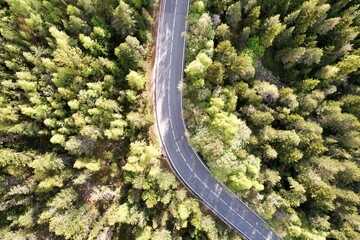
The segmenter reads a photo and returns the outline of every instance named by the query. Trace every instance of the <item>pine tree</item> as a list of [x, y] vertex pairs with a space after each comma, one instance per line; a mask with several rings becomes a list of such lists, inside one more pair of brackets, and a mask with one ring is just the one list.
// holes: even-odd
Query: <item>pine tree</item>
[[112, 26], [121, 37], [124, 38], [127, 36], [134, 34], [135, 28], [134, 12], [133, 10], [128, 4], [121, 0], [120, 2], [119, 0], [119, 5], [115, 8], [112, 17]]
[[241, 20], [241, 2], [239, 1], [235, 3], [234, 3], [228, 7], [226, 12], [227, 14], [227, 22], [231, 28], [236, 29], [239, 21]]
[[264, 46], [266, 48], [272, 46], [272, 44], [276, 36], [280, 34], [285, 28], [286, 27], [285, 25], [281, 23], [279, 19], [280, 15], [276, 15], [265, 20], [263, 27], [265, 29], [263, 34], [261, 35], [261, 39], [260, 39], [262, 46]]
[[220, 85], [220, 87], [223, 83], [224, 73], [224, 69], [221, 63], [216, 61], [212, 63], [207, 70], [206, 75], [206, 80], [207, 80], [211, 81], [209, 82], [216, 86]]

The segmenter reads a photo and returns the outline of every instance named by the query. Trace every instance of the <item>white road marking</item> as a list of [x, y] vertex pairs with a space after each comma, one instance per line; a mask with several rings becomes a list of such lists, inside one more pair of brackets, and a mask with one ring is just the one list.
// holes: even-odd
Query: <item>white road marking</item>
[[224, 204], [228, 206], [228, 205], [221, 197], [220, 199]]
[[231, 210], [238, 216], [242, 219], [250, 226], [257, 232], [265, 239], [267, 238], [260, 232], [250, 223], [242, 216], [238, 213], [232, 208], [230, 207]]
[[185, 162], [187, 162], [187, 161], [183, 155], [181, 151], [180, 154]]
[[203, 182], [201, 180], [196, 173], [194, 173], [195, 177], [201, 182]]
[[170, 120], [170, 126], [173, 133], [174, 131], [173, 132], [173, 128], [174, 130], [171, 118]]
[[219, 197], [219, 195], [218, 195], [212, 190], [210, 191], [217, 197]]
[[176, 18], [177, 6], [177, 2], [178, 4], [177, 0], [175, 2], [174, 18], [175, 20], [174, 19], [173, 25], [173, 29], [175, 29], [175, 22]]
[[169, 119], [171, 128], [173, 128], [172, 123], [171, 117], [172, 119], [171, 114], [170, 101], [169, 99], [168, 106], [169, 113], [169, 117], [170, 121]]
[[192, 173], [193, 171], [193, 170], [187, 162], [186, 163], [187, 165], [191, 171]]

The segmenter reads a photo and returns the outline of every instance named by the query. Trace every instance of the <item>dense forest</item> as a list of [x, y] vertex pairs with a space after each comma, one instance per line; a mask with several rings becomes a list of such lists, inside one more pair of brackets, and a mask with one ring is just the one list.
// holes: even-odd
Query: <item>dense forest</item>
[[236, 234], [204, 210], [196, 199], [190, 196], [167, 168], [161, 155], [153, 126], [153, 117], [151, 109], [151, 86], [148, 80], [152, 60], [154, 20], [158, 2], [150, 0], [0, 0], [0, 238], [5, 240], [54, 239], [152, 239], [159, 240], [182, 239], [240, 239]]
[[360, 239], [360, 170], [359, 166], [360, 148], [360, 37], [360, 6], [357, 0], [240, 0], [197, 0], [192, 2], [188, 24], [185, 78], [181, 88], [185, 95], [184, 104], [191, 142], [206, 162], [214, 176], [243, 198], [283, 236], [287, 239]]

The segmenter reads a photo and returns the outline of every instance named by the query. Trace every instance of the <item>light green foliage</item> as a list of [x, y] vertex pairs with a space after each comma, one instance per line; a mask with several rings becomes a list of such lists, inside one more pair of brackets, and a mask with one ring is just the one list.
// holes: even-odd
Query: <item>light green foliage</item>
[[149, 240], [151, 239], [152, 231], [151, 229], [153, 229], [149, 226], [146, 227], [142, 230], [141, 230], [139, 234], [138, 234], [136, 239], [141, 240]]
[[206, 69], [204, 65], [198, 60], [194, 60], [186, 67], [185, 72], [187, 75], [189, 80], [195, 81], [201, 79], [203, 79], [205, 72]]
[[[199, 54], [200, 50], [205, 53], [209, 56], [212, 56], [213, 52], [214, 42], [213, 44], [213, 39], [215, 35], [215, 32], [212, 26], [211, 17], [206, 13], [200, 14], [196, 14], [190, 15], [188, 21], [192, 23], [187, 30], [186, 40], [187, 42], [187, 48], [190, 51], [187, 51], [186, 58], [187, 60], [191, 59], [192, 60]], [[195, 5], [198, 1], [194, 2]]]
[[302, 55], [301, 63], [305, 64], [306, 65], [310, 66], [313, 64], [317, 64], [320, 62], [321, 58], [323, 55], [323, 50], [319, 48], [308, 48], [305, 52], [303, 56]]
[[252, 184], [250, 180], [246, 178], [246, 177], [243, 173], [239, 173], [239, 174], [231, 176], [230, 179], [230, 187], [236, 191], [248, 190], [249, 189], [252, 187]]
[[335, 78], [340, 70], [338, 67], [329, 65], [320, 69], [318, 73], [317, 72], [317, 77], [324, 80], [324, 81], [329, 82]]
[[305, 113], [305, 115], [307, 115], [312, 112], [318, 107], [325, 97], [324, 93], [316, 90], [315, 90], [311, 92], [311, 93], [304, 96], [303, 95], [299, 102], [301, 107]]
[[277, 56], [281, 61], [283, 64], [287, 64], [288, 69], [289, 68], [292, 67], [293, 64], [299, 62], [305, 53], [306, 49], [307, 48], [300, 47], [298, 48], [285, 49], [281, 51], [280, 51], [278, 56]]
[[217, 237], [217, 233], [215, 223], [212, 219], [206, 216], [205, 215], [202, 219], [201, 223], [202, 229], [203, 227], [205, 231], [209, 233], [207, 235], [209, 239], [214, 240], [218, 239]]
[[297, 10], [288, 14], [289, 15], [285, 16], [284, 21], [287, 25], [292, 25], [296, 23], [296, 19], [297, 19], [301, 11], [300, 9], [298, 10]]
[[322, 35], [327, 33], [335, 27], [339, 22], [341, 18], [339, 17], [333, 17], [335, 18], [330, 18], [323, 21], [323, 22], [319, 28], [319, 34], [321, 34]]
[[[241, 120], [237, 119], [235, 115], [231, 114], [228, 114], [224, 112], [220, 112], [213, 115], [214, 120], [211, 123], [212, 130], [222, 136], [220, 137], [225, 143], [230, 144], [230, 143], [234, 138], [239, 130], [244, 124]], [[246, 131], [248, 132], [240, 133], [244, 136], [244, 137], [245, 142], [248, 137], [248, 133], [250, 131]]]
[[[111, 239], [120, 236], [142, 239], [238, 239], [235, 235], [200, 209], [199, 203], [184, 190], [173, 175], [163, 167], [160, 152], [149, 140], [153, 134], [147, 134], [152, 121], [144, 87], [152, 38], [151, 29], [157, 3], [153, 1], [76, 1], [0, 0], [0, 197], [0, 236], [4, 239], [100, 239]], [[350, 0], [332, 1], [325, 0], [293, 1], [278, 0], [260, 1], [209, 0], [192, 2], [187, 31], [186, 74], [182, 88], [187, 98], [184, 103], [187, 125], [193, 146], [203, 156], [214, 175], [252, 205], [286, 239], [359, 239], [359, 193], [360, 169], [357, 162], [360, 143], [359, 106], [359, 5]], [[220, 16], [221, 23], [213, 14]]]
[[226, 24], [223, 23], [218, 26], [217, 26], [216, 30], [215, 34], [216, 32], [216, 37], [222, 40], [230, 40], [231, 35], [229, 27], [227, 24]]
[[204, 13], [205, 7], [204, 2], [199, 0], [200, 1], [195, 1], [192, 5], [191, 10], [191, 14], [200, 14]]
[[112, 226], [116, 223], [125, 223], [128, 221], [129, 213], [129, 208], [127, 204], [126, 203], [119, 206], [112, 210], [112, 214], [107, 219], [110, 226]]
[[204, 80], [206, 73], [206, 71], [212, 63], [211, 57], [210, 59], [205, 53], [199, 53], [196, 58], [196, 59], [186, 66], [185, 71], [188, 80], [190, 81], [190, 85], [194, 87], [195, 88], [199, 88], [203, 87], [205, 83]]
[[299, 105], [298, 101], [297, 100], [297, 96], [293, 93], [293, 89], [289, 88], [282, 88], [279, 90], [279, 94], [278, 103], [292, 110], [296, 109]]
[[[157, 3], [150, 1], [74, 1], [70, 3], [65, 1], [16, 0], [12, 1], [0, 1], [0, 90], [0, 239], [13, 239], [110, 239], [125, 235], [129, 238], [150, 239], [177, 239], [185, 235], [200, 239], [206, 238], [207, 230], [201, 227], [201, 218], [208, 215], [202, 211], [198, 202], [187, 194], [170, 171], [163, 166], [159, 149], [151, 142], [155, 140], [149, 128], [153, 121], [145, 90], [148, 52], [152, 43], [151, 26]], [[212, 64], [213, 43], [207, 39], [203, 39], [207, 50], [196, 54], [200, 63], [207, 68]], [[208, 33], [211, 39], [214, 35], [210, 16], [206, 14], [198, 17], [201, 33]], [[229, 239], [235, 233], [217, 232], [215, 237]]]
[[321, 1], [315, 0], [310, 0], [305, 2], [304, 2], [300, 8], [300, 12], [298, 16], [296, 18], [296, 25], [297, 25], [299, 29], [297, 30], [300, 32], [305, 32], [308, 28], [313, 26], [320, 18], [326, 16], [326, 12], [332, 7], [328, 4], [322, 4]]
[[94, 141], [95, 141], [102, 138], [102, 136], [101, 132], [97, 127], [89, 125], [86, 126], [85, 126], [80, 130], [80, 134], [85, 137]]
[[260, 40], [263, 47], [264, 46], [266, 48], [271, 46], [275, 37], [281, 33], [285, 28], [286, 27], [284, 23], [283, 25], [279, 20], [280, 15], [276, 15], [265, 20], [264, 26], [265, 30]]
[[94, 55], [96, 55], [100, 53], [105, 53], [105, 49], [98, 43], [92, 39], [88, 36], [83, 35], [85, 34], [80, 34], [79, 37], [80, 40], [85, 49], [91, 50], [89, 51]]
[[126, 80], [127, 80], [130, 87], [135, 90], [141, 90], [143, 89], [146, 82], [146, 81], [145, 77], [141, 74], [137, 72], [133, 71], [129, 71], [131, 72], [126, 76]]
[[235, 81], [242, 79], [246, 81], [251, 79], [254, 77], [255, 73], [255, 69], [253, 65], [253, 57], [251, 52], [245, 52], [237, 56], [235, 56], [231, 64], [228, 75], [230, 79], [230, 80]]
[[[148, 189], [151, 185], [153, 181], [163, 181], [161, 184], [165, 190], [174, 184], [174, 179], [166, 174], [161, 176], [158, 167], [154, 166], [150, 171], [149, 181], [143, 178], [143, 174], [145, 169], [150, 166], [154, 164], [158, 164], [157, 158], [158, 158], [160, 154], [158, 149], [153, 146], [147, 146], [145, 142], [135, 141], [137, 142], [132, 143], [130, 147], [131, 151], [127, 162], [123, 169], [126, 170], [127, 176], [127, 181], [132, 182], [135, 188]], [[139, 174], [139, 176], [136, 175]]]
[[20, 153], [15, 151], [11, 149], [0, 149], [0, 165], [5, 173], [12, 175], [16, 177], [21, 177], [22, 174], [24, 174], [24, 171], [28, 164], [30, 164], [32, 160], [33, 155], [30, 153]]
[[226, 12], [227, 14], [227, 22], [232, 28], [236, 29], [237, 27], [238, 22], [241, 20], [241, 3], [242, 2], [238, 1], [229, 6]]
[[75, 99], [76, 100], [72, 100], [68, 102], [68, 106], [73, 110], [78, 110], [79, 108], [79, 101]]
[[171, 234], [171, 232], [167, 230], [163, 229], [159, 230], [158, 230], [153, 233], [152, 238], [152, 239], [157, 240], [170, 240], [172, 239]]
[[142, 114], [138, 112], [130, 112], [126, 117], [131, 127], [138, 129], [148, 126], [152, 124], [154, 120], [153, 121], [153, 116], [149, 114], [147, 115]]
[[55, 188], [61, 188], [63, 185], [63, 179], [59, 176], [55, 176], [53, 177], [48, 177], [39, 182], [36, 192], [42, 193], [46, 192], [50, 192], [51, 191]]
[[78, 196], [77, 192], [74, 189], [70, 188], [66, 188], [62, 190], [51, 200], [45, 205], [49, 208], [41, 214], [39, 218], [40, 223], [41, 222], [51, 217], [59, 210], [65, 210], [71, 208], [76, 200], [77, 200]]
[[334, 201], [336, 197], [336, 195], [334, 191], [327, 182], [322, 179], [321, 176], [311, 169], [306, 169], [306, 171], [302, 172], [301, 176], [300, 177], [301, 182], [302, 182], [307, 185], [309, 189], [308, 190], [310, 193], [312, 198], [319, 200], [315, 203], [317, 207], [321, 208], [325, 210], [334, 210], [335, 208]]
[[336, 67], [340, 70], [339, 71], [336, 76], [339, 78], [346, 76], [359, 69], [360, 57], [359, 55], [353, 55], [349, 54], [344, 57], [342, 61], [338, 62], [335, 67]]
[[291, 206], [296, 207], [300, 206], [300, 204], [306, 201], [306, 196], [304, 195], [306, 191], [306, 190], [300, 183], [293, 179], [294, 178], [289, 177], [288, 179], [290, 186], [290, 191], [284, 193], [284, 197], [290, 202]]
[[128, 4], [121, 0], [120, 2], [119, 0], [119, 4], [117, 7], [114, 11], [114, 13], [112, 17], [112, 25], [118, 34], [119, 34], [123, 37], [131, 35], [134, 32], [136, 23], [134, 19], [134, 12], [133, 10]]
[[87, 235], [90, 230], [90, 225], [96, 213], [94, 207], [86, 204], [79, 209], [66, 211], [65, 213], [54, 216], [50, 221], [49, 230], [53, 232], [59, 236], [63, 236], [67, 239], [82, 239], [87, 236]]
[[[185, 103], [187, 121], [192, 144], [206, 161], [214, 176], [251, 203], [265, 219], [269, 220], [283, 237], [291, 239], [357, 239], [359, 222], [359, 192], [355, 185], [360, 177], [356, 161], [359, 151], [360, 137], [358, 97], [359, 93], [359, 30], [358, 26], [359, 6], [352, 1], [321, 1], [317, 0], [301, 1], [214, 1], [210, 0], [203, 14], [220, 14], [222, 22], [216, 22], [216, 31], [213, 61], [197, 88], [188, 87]], [[238, 120], [243, 121], [238, 134], [234, 134]], [[248, 133], [245, 142], [241, 140], [244, 133]], [[197, 25], [190, 21], [190, 28]], [[189, 35], [190, 39], [200, 35]], [[186, 62], [194, 61], [193, 57]]]
[[204, 53], [199, 53], [196, 57], [197, 60], [206, 68], [208, 68], [212, 63], [212, 59]]
[[[261, 11], [261, 6], [254, 6], [251, 10], [248, 17], [249, 18], [243, 19], [246, 24], [247, 27], [243, 28], [245, 29], [243, 30], [248, 29], [250, 30], [250, 33], [255, 33], [258, 29], [260, 26], [260, 19], [259, 19]], [[246, 40], [247, 38], [243, 39]], [[243, 36], [244, 38], [244, 35]]]
[[307, 92], [309, 92], [315, 88], [320, 82], [320, 80], [316, 79], [314, 79], [310, 78], [312, 79], [306, 79], [302, 81], [299, 85], [299, 90], [306, 93]]
[[204, 157], [208, 160], [216, 159], [221, 157], [224, 153], [224, 149], [225, 147], [223, 142], [218, 138], [212, 138], [212, 135], [208, 128], [202, 128], [197, 131], [191, 139], [192, 146], [204, 155]]
[[360, 110], [358, 107], [360, 103], [360, 96], [358, 95], [353, 95], [349, 94], [342, 97], [341, 101], [342, 105], [342, 110], [353, 114], [359, 118], [360, 114]]
[[220, 98], [223, 99], [225, 105], [224, 106], [224, 110], [228, 112], [232, 112], [236, 110], [237, 98], [236, 94], [234, 90], [234, 89], [227, 87], [223, 88], [218, 88], [218, 91], [215, 91], [214, 95], [219, 95]]
[[65, 167], [62, 159], [57, 156], [53, 154], [47, 154], [45, 155], [37, 158], [30, 163], [29, 166], [34, 169], [34, 179], [39, 180], [44, 178], [45, 177], [61, 171]]
[[222, 63], [225, 68], [227, 68], [231, 66], [234, 59], [236, 55], [236, 51], [234, 47], [232, 45], [230, 41], [226, 40], [221, 42], [220, 42], [215, 49], [215, 54], [214, 58], [221, 63]]
[[205, 79], [209, 81], [210, 81], [210, 83], [217, 85], [222, 85], [223, 83], [224, 73], [224, 69], [221, 63], [217, 61], [215, 61], [209, 66], [207, 70]]
[[280, 183], [281, 178], [279, 174], [279, 172], [268, 169], [266, 169], [264, 173], [261, 174], [265, 177], [264, 178], [265, 183], [269, 184], [271, 186], [275, 186], [279, 181]]
[[137, 38], [132, 36], [128, 36], [125, 38], [125, 42], [121, 43], [114, 51], [116, 56], [117, 56], [120, 66], [121, 66], [124, 73], [129, 73], [130, 69], [134, 70], [134, 71], [139, 69], [143, 71], [147, 70], [146, 69], [146, 65], [143, 59], [144, 59], [145, 55], [146, 55], [146, 51]]
[[326, 239], [324, 235], [320, 234], [318, 235], [311, 232], [307, 230], [297, 226], [291, 225], [288, 227], [289, 235], [292, 237], [304, 239], [315, 239], [324, 240]]
[[74, 168], [81, 169], [81, 168], [85, 168], [89, 170], [91, 172], [97, 171], [99, 170], [101, 166], [99, 162], [95, 160], [87, 159], [78, 159], [74, 164]]
[[229, 179], [229, 185], [232, 189], [236, 191], [240, 191], [247, 190], [253, 187], [254, 189], [259, 191], [263, 190], [264, 186], [259, 183], [255, 180], [259, 177], [260, 165], [260, 159], [255, 157], [251, 155], [247, 157], [248, 158], [240, 163], [244, 166], [243, 167], [242, 171], [238, 172], [234, 171], [233, 174], [235, 175], [231, 175]]
[[268, 102], [276, 102], [279, 97], [279, 93], [278, 89], [276, 85], [270, 84], [268, 82], [264, 82], [256, 81], [255, 84], [254, 88], [258, 94], [262, 97], [263, 101]]
[[[249, 119], [252, 124], [256, 126], [263, 127], [267, 125], [269, 125], [274, 121], [274, 117], [268, 112], [255, 111], [250, 114]], [[269, 154], [272, 155], [274, 154]]]

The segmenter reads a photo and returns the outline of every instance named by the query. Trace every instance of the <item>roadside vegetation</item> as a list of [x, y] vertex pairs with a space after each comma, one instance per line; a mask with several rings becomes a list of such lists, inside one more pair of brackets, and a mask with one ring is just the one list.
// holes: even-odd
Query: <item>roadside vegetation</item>
[[359, 26], [360, 6], [354, 1], [312, 0], [306, 1], [260, 0], [242, 1], [224, 0], [197, 0], [192, 2], [188, 23], [185, 77], [183, 85], [185, 114], [192, 143], [211, 169], [213, 175], [242, 197], [282, 235], [289, 239], [360, 239], [359, 193], [360, 173], [359, 163], [360, 131], [360, 82], [359, 77], [360, 57]]
[[0, 238], [5, 240], [38, 239], [142, 239], [162, 240], [179, 239], [241, 239], [223, 224], [204, 211], [197, 200], [190, 196], [164, 164], [156, 139], [151, 139], [149, 134], [154, 121], [151, 111], [147, 75], [153, 38], [152, 31], [157, 5], [157, 1], [117, 0], [0, 0]]

